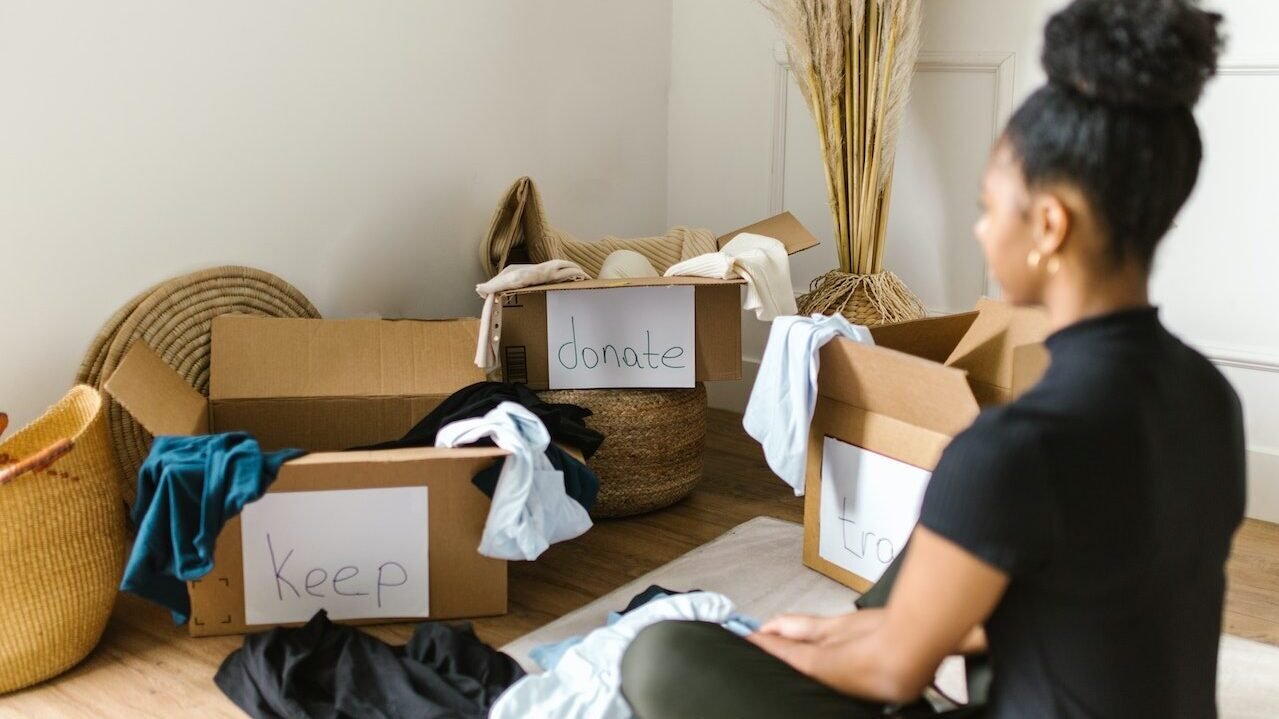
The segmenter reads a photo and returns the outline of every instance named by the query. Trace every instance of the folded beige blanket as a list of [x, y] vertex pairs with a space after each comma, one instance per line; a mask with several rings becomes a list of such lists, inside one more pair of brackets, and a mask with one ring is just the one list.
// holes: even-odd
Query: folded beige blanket
[[578, 264], [590, 277], [598, 277], [605, 258], [615, 250], [630, 250], [640, 253], [651, 262], [656, 272], [663, 273], [672, 265], [689, 258], [719, 251], [715, 236], [710, 230], [681, 227], [673, 228], [664, 236], [626, 239], [609, 236], [594, 242], [584, 242], [552, 227], [546, 220], [537, 188], [529, 177], [521, 177], [509, 188], [498, 205], [487, 236], [481, 245], [481, 258], [487, 277], [492, 277], [509, 263], [527, 261], [538, 263], [554, 260], [568, 260]]

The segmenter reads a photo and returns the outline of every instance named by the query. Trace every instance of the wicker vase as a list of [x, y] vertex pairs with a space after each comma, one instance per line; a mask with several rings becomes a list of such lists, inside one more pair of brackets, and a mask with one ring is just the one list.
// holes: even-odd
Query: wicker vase
[[926, 308], [908, 287], [894, 273], [885, 271], [869, 275], [848, 274], [837, 270], [832, 270], [812, 281], [809, 292], [798, 300], [800, 315], [840, 313], [853, 324], [871, 326], [920, 319], [927, 316]]
[[125, 559], [125, 512], [120, 493], [120, 481], [107, 432], [105, 405], [97, 390], [79, 385], [35, 422], [0, 444], [0, 465], [15, 464], [61, 439], [73, 439], [74, 448], [46, 469], [19, 476], [0, 487], [0, 572], [5, 584], [0, 603], [0, 693], [12, 691], [59, 674], [83, 659], [99, 642], [113, 607]]
[[601, 484], [597, 502], [590, 514], [596, 518], [627, 516], [665, 507], [687, 496], [702, 478], [705, 440], [707, 399], [704, 387], [699, 383], [694, 389], [656, 390], [563, 390], [539, 392], [545, 402], [577, 404], [593, 411], [588, 424], [605, 435], [605, 442], [587, 464], [598, 475]]

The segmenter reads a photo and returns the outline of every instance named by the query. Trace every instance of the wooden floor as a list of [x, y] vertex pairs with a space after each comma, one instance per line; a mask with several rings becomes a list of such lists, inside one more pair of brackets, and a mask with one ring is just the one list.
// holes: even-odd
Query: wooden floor
[[[712, 410], [708, 435], [705, 482], [691, 497], [669, 509], [640, 517], [600, 522], [582, 538], [553, 547], [535, 563], [510, 563], [509, 614], [475, 621], [477, 634], [492, 645], [501, 645], [571, 611], [706, 542], [742, 522], [763, 515], [801, 522], [803, 502], [767, 471], [758, 446], [741, 432], [739, 416]], [[103, 717], [244, 716], [218, 692], [210, 680], [222, 659], [242, 642], [239, 637], [192, 639], [170, 621], [165, 611], [123, 595], [101, 645], [84, 663], [58, 679], [0, 699], [0, 717]], [[1239, 534], [1229, 567], [1230, 583], [1225, 629], [1233, 634], [1279, 645], [1279, 526], [1250, 520]], [[410, 624], [370, 628], [371, 632], [389, 641], [403, 642], [411, 632]]]

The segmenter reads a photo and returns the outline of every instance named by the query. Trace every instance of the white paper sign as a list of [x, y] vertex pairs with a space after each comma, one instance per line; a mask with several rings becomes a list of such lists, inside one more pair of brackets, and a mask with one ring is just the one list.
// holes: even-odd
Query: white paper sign
[[547, 326], [549, 382], [551, 388], [693, 387], [695, 382], [694, 351], [694, 331], [695, 309], [693, 286], [664, 286], [585, 290], [563, 290], [547, 292]]
[[877, 581], [893, 560], [903, 549], [918, 519], [924, 495], [931, 472], [826, 436], [823, 447], [820, 517], [819, 556], [871, 582]]
[[388, 618], [423, 618], [429, 615], [428, 526], [428, 489], [424, 487], [282, 492], [268, 494], [246, 506], [241, 515], [246, 621], [250, 625], [308, 621], [318, 609], [326, 609], [331, 619]]

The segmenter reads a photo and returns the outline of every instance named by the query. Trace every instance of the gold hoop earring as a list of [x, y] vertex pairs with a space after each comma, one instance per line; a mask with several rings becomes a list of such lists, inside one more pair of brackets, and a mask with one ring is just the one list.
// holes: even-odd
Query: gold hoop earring
[[1027, 264], [1030, 269], [1039, 272], [1042, 264], [1042, 270], [1050, 276], [1055, 275], [1060, 269], [1061, 263], [1060, 259], [1056, 254], [1048, 255], [1045, 263], [1045, 255], [1037, 249], [1032, 249], [1027, 256]]

